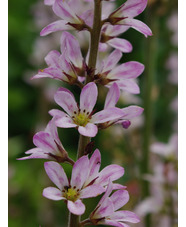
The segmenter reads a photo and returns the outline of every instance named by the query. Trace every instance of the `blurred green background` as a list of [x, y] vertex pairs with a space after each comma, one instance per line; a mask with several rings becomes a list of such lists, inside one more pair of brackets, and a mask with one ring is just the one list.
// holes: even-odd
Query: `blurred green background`
[[[9, 0], [9, 116], [9, 227], [31, 227], [36, 226], [49, 227], [67, 226], [67, 218], [68, 214], [66, 206], [63, 202], [55, 202], [42, 197], [42, 190], [46, 187], [52, 185], [45, 173], [43, 166], [44, 160], [35, 160], [17, 161], [16, 158], [22, 157], [25, 151], [33, 147], [32, 138], [36, 131], [43, 130], [50, 119], [48, 112], [51, 108], [57, 107], [53, 101], [52, 92], [64, 84], [57, 82], [48, 79], [37, 82], [33, 82], [28, 78], [35, 74], [38, 69], [44, 67], [43, 63], [38, 62], [33, 56], [36, 40], [39, 36], [40, 30], [34, 20], [35, 16], [41, 20], [43, 14], [33, 13], [37, 6], [33, 6], [38, 2], [34, 0], [27, 1], [23, 0]], [[133, 47], [132, 53], [123, 55], [123, 62], [134, 60], [145, 64], [146, 70], [140, 77], [139, 83], [141, 88], [141, 94], [138, 96], [141, 100], [140, 106], [146, 107], [144, 125], [143, 123], [138, 127], [127, 134], [125, 130], [114, 126], [106, 131], [101, 131], [95, 139], [95, 148], [99, 148], [102, 154], [102, 168], [105, 166], [114, 162], [122, 165], [125, 169], [125, 175], [119, 182], [127, 185], [131, 198], [126, 208], [132, 209], [139, 200], [144, 197], [142, 188], [140, 185], [140, 176], [148, 170], [148, 165], [146, 169], [141, 168], [141, 163], [144, 162], [143, 152], [148, 147], [150, 142], [144, 140], [145, 136], [152, 138], [156, 138], [163, 142], [167, 142], [174, 130], [173, 124], [177, 119], [177, 115], [170, 107], [172, 100], [177, 96], [177, 85], [170, 82], [168, 78], [170, 71], [166, 66], [166, 62], [172, 53], [177, 53], [177, 46], [171, 42], [174, 31], [167, 25], [169, 17], [173, 14], [177, 12], [177, 1], [150, 0], [148, 9], [137, 18], [141, 19], [150, 26], [153, 32], [154, 36], [147, 39], [141, 34], [131, 29], [122, 36], [132, 43]], [[75, 159], [78, 139], [78, 133], [73, 129], [59, 129], [60, 137], [64, 146], [69, 153], [71, 157]], [[95, 207], [99, 198], [91, 200], [87, 207], [87, 211], [84, 217]], [[102, 107], [106, 89], [100, 92], [100, 103], [97, 104], [97, 109]], [[70, 176], [71, 168], [64, 164], [64, 167]], [[79, 88], [73, 88], [75, 93], [79, 93]], [[118, 106], [125, 106], [121, 100]], [[43, 5], [43, 8], [47, 11], [49, 7]], [[123, 1], [118, 1], [119, 6]], [[49, 22], [54, 21], [49, 18]], [[47, 39], [43, 37], [43, 42]]]

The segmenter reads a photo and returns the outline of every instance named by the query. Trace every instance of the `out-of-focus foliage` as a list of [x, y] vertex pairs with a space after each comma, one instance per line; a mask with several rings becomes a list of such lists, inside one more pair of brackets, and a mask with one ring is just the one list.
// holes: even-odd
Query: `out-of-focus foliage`
[[[34, 0], [24, 1], [26, 0], [9, 0], [9, 227], [19, 227], [23, 226], [30, 227], [36, 226], [49, 227], [53, 226], [57, 227], [66, 226], [68, 213], [65, 204], [60, 201], [55, 202], [42, 197], [42, 189], [52, 184], [44, 173], [43, 160], [35, 160], [17, 161], [16, 158], [22, 157], [25, 151], [33, 147], [32, 138], [35, 132], [44, 129], [50, 117], [48, 111], [57, 105], [53, 102], [52, 93], [60, 86], [60, 82], [54, 82], [48, 79], [37, 82], [31, 82], [29, 79], [38, 69], [33, 56], [34, 46], [40, 32], [34, 21], [33, 6], [38, 1]], [[171, 71], [169, 63], [167, 68], [167, 62], [172, 53], [177, 53], [177, 48], [171, 41], [173, 33], [168, 25], [168, 21], [172, 13], [176, 13], [177, 1], [163, 1], [150, 0], [146, 12], [138, 16], [150, 26], [153, 32], [154, 36], [147, 39], [142, 35], [131, 29], [121, 36], [132, 42], [133, 48], [132, 53], [123, 55], [122, 62], [133, 60], [138, 61], [145, 64], [146, 68], [145, 72], [141, 75], [139, 81], [141, 89], [141, 94], [135, 100], [128, 103], [129, 97], [127, 99], [123, 93], [118, 105], [121, 107], [130, 104], [137, 104], [143, 107], [145, 98], [145, 85], [148, 73], [153, 74], [153, 84], [151, 92], [152, 98], [152, 128], [151, 133], [152, 141], [157, 140], [166, 143], [171, 135], [174, 131], [174, 125], [177, 120], [176, 114], [171, 108], [171, 103], [177, 94], [177, 86], [169, 81], [169, 75]], [[106, 130], [99, 133], [95, 140], [95, 148], [99, 148], [102, 154], [102, 168], [107, 165], [113, 162], [124, 166], [125, 170], [125, 175], [119, 182], [127, 185], [131, 199], [129, 204], [127, 204], [126, 209], [133, 209], [136, 203], [141, 199], [140, 182], [141, 177], [139, 168], [143, 147], [143, 128], [144, 116], [139, 119], [132, 121], [132, 126], [127, 131], [120, 126], [114, 126]], [[70, 157], [75, 159], [78, 140], [78, 133], [73, 129], [59, 129], [60, 138]], [[100, 100], [95, 109], [102, 109], [106, 89], [100, 89]], [[99, 198], [91, 199], [91, 202], [87, 206], [87, 211], [83, 217], [87, 217], [87, 215], [95, 206]], [[64, 167], [70, 177], [71, 168], [64, 164]], [[79, 88], [74, 88], [74, 93], [79, 94]], [[48, 10], [48, 7], [43, 5], [43, 9]], [[43, 37], [43, 43], [47, 38]], [[119, 1], [118, 4], [122, 3], [124, 1]], [[47, 88], [51, 92], [46, 92]]]

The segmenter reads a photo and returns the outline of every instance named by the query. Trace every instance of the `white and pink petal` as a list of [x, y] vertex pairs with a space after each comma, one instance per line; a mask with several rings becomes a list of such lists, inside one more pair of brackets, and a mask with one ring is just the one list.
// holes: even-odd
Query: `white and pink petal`
[[65, 186], [69, 186], [69, 183], [65, 172], [64, 171], [64, 170], [61, 165], [56, 162], [53, 161], [49, 162], [45, 162], [44, 164], [45, 170], [51, 181], [62, 191]]

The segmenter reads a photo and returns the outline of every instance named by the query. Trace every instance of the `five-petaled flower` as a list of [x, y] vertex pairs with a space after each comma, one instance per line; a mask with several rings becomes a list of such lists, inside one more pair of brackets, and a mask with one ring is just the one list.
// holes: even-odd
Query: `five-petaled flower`
[[70, 183], [61, 165], [55, 162], [51, 161], [52, 162], [47, 162], [44, 164], [45, 168], [47, 174], [51, 180], [58, 188], [52, 187], [45, 188], [43, 191], [43, 196], [44, 196], [49, 199], [54, 200], [66, 200], [67, 202], [67, 206], [70, 212], [77, 215], [81, 215], [83, 214], [85, 210], [85, 206], [82, 202], [81, 199], [89, 198], [91, 197], [95, 197], [104, 192], [105, 190], [103, 186], [97, 184], [84, 186], [84, 184], [87, 179], [89, 172], [89, 161], [88, 156], [84, 156], [77, 160], [77, 161], [74, 165], [72, 171], [72, 173]]
[[86, 85], [83, 88], [80, 95], [80, 106], [76, 103], [74, 95], [66, 88], [60, 88], [56, 93], [54, 97], [55, 101], [59, 105], [65, 110], [67, 114], [61, 111], [57, 110], [51, 110], [49, 113], [57, 119], [55, 123], [59, 127], [66, 128], [70, 128], [77, 127], [80, 134], [85, 136], [92, 137], [96, 135], [98, 131], [97, 124], [104, 123], [104, 122], [113, 121], [123, 116], [123, 111], [117, 107], [113, 107], [105, 109], [94, 114], [92, 112], [97, 100], [98, 93], [96, 83], [91, 82]]

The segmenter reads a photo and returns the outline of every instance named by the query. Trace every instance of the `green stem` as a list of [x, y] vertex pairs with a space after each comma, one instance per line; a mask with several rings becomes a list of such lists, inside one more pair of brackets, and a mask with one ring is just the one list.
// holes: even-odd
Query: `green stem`
[[[148, 38], [147, 43], [145, 64], [146, 68], [144, 78], [145, 78], [144, 83], [144, 113], [145, 119], [144, 123], [143, 146], [143, 151], [141, 163], [141, 173], [142, 177], [145, 174], [149, 173], [149, 155], [150, 151], [149, 149], [152, 135], [153, 123], [153, 102], [152, 89], [153, 87], [156, 70], [156, 66], [157, 50], [158, 49], [157, 45], [157, 33], [158, 35], [157, 27], [158, 23], [156, 19], [152, 17], [150, 21], [151, 10], [150, 9], [147, 15], [146, 15], [148, 18], [147, 22], [152, 29], [152, 30], [156, 35], [152, 37]], [[142, 179], [142, 197], [143, 199], [149, 196], [150, 195], [149, 182], [145, 180]], [[145, 227], [150, 227], [151, 225], [151, 218], [148, 214], [145, 218]]]
[[[94, 16], [93, 27], [91, 33], [90, 48], [90, 52], [88, 66], [93, 69], [92, 75], [93, 75], [95, 70], [97, 59], [98, 51], [100, 36], [101, 29], [102, 25], [101, 20], [101, 15], [102, 7], [101, 0], [94, 0]], [[91, 76], [88, 75], [86, 79], [86, 83], [90, 82], [91, 80]]]
[[87, 145], [90, 141], [91, 140], [90, 137], [86, 137], [82, 135], [80, 135], [79, 138], [78, 150], [77, 159], [78, 159], [84, 155], [84, 152]]
[[[92, 71], [93, 75], [95, 70], [97, 60], [98, 50], [100, 37], [101, 25], [102, 27], [101, 20], [101, 0], [94, 0], [94, 16], [93, 27], [91, 31], [90, 50], [89, 58], [88, 67], [93, 69], [93, 73]], [[84, 155], [85, 148], [88, 143], [90, 142], [90, 138], [82, 135], [80, 135], [79, 140], [78, 148], [77, 159], [78, 159]], [[79, 221], [80, 223], [80, 216], [77, 216], [70, 213], [69, 216], [69, 220], [68, 227], [76, 227], [80, 226]], [[87, 75], [86, 82], [86, 84], [91, 81], [91, 76]], [[82, 170], [85, 171], [87, 170]]]
[[71, 227], [79, 227], [80, 226], [79, 222], [80, 216], [75, 215], [71, 213], [69, 213], [69, 221], [68, 226]]

